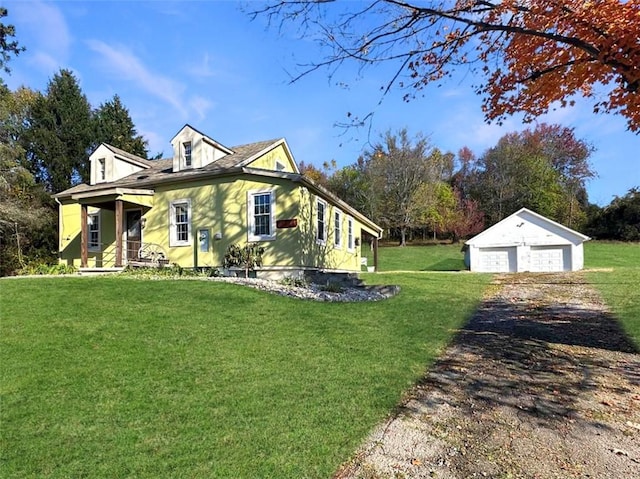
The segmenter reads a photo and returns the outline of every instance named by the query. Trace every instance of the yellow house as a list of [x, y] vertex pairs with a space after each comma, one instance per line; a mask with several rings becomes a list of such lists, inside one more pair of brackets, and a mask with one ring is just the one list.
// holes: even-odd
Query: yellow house
[[176, 264], [188, 268], [221, 268], [226, 250], [232, 244], [256, 243], [264, 247], [263, 264], [257, 273], [259, 277], [306, 276], [317, 273], [353, 273], [361, 270], [361, 246], [372, 244], [377, 264], [377, 244], [382, 232], [379, 226], [328, 191], [302, 175], [284, 139], [265, 141], [229, 148], [186, 124], [172, 140], [173, 158], [153, 161], [141, 158], [106, 144], [101, 145], [90, 155], [91, 171], [90, 184], [81, 184], [54, 195], [59, 204], [59, 257], [61, 262], [89, 269], [121, 268], [127, 265], [154, 264]]

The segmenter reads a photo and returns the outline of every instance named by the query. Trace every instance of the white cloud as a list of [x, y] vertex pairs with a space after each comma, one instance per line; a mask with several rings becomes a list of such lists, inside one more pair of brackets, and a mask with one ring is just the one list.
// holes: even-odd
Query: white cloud
[[214, 103], [203, 97], [199, 96], [194, 96], [189, 100], [189, 105], [195, 112], [198, 116], [200, 121], [205, 119], [208, 111], [214, 106]]
[[142, 61], [125, 47], [121, 45], [114, 47], [98, 40], [88, 40], [89, 48], [100, 55], [103, 62], [103, 68], [113, 74], [114, 78], [130, 80], [147, 92], [171, 105], [180, 113], [184, 119], [189, 115], [182, 99], [185, 89], [184, 85], [172, 79], [150, 71], [142, 62]]
[[204, 53], [203, 57], [201, 62], [195, 65], [191, 66], [188, 70], [191, 75], [203, 79], [213, 77], [215, 73], [211, 68], [210, 63], [210, 58], [208, 53]]
[[25, 52], [26, 58], [40, 70], [46, 73], [50, 73], [67, 64], [69, 56], [72, 39], [67, 23], [62, 13], [55, 5], [38, 1], [11, 3], [9, 5], [11, 17], [15, 19], [15, 23], [20, 25], [20, 30], [28, 30], [31, 42], [28, 46], [28, 50]]

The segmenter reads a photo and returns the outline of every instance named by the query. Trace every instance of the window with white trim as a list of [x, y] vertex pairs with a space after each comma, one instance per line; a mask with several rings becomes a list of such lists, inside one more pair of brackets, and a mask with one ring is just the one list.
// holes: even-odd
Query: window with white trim
[[334, 248], [342, 248], [342, 212], [336, 209], [334, 212]]
[[349, 217], [347, 217], [347, 250], [352, 251], [354, 250], [354, 223], [353, 218]]
[[170, 202], [170, 247], [191, 245], [191, 199], [182, 199]]
[[316, 236], [317, 242], [323, 244], [326, 242], [327, 230], [326, 220], [327, 208], [327, 204], [323, 200], [319, 199], [317, 200], [316, 215]]
[[105, 158], [101, 158], [99, 159], [98, 160], [98, 181], [105, 181], [106, 179], [106, 160]]
[[100, 213], [96, 212], [87, 215], [88, 232], [88, 251], [100, 252], [101, 248], [100, 219]]
[[259, 241], [272, 240], [276, 238], [275, 217], [275, 191], [271, 190], [252, 190], [248, 192], [247, 212], [248, 222], [248, 241]]
[[275, 170], [278, 171], [284, 171], [286, 168], [285, 164], [278, 159], [276, 159], [275, 162]]
[[183, 143], [184, 165], [186, 167], [191, 167], [192, 165], [192, 143], [189, 141]]

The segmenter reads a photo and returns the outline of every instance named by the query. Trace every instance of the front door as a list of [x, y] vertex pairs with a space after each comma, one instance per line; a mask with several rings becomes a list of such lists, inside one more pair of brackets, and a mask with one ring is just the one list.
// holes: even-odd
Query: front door
[[127, 260], [134, 261], [138, 259], [138, 252], [141, 246], [141, 210], [128, 210], [126, 213], [126, 227], [125, 231], [126, 249], [126, 256]]

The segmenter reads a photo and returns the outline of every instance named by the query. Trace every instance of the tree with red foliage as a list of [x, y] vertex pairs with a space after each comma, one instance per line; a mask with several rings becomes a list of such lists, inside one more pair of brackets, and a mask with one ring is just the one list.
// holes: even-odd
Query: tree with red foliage
[[[592, 99], [594, 112], [616, 113], [624, 116], [631, 131], [640, 130], [640, 0], [459, 0], [455, 1], [377, 0], [366, 2], [330, 2], [326, 0], [274, 0], [253, 14], [266, 15], [270, 21], [289, 22], [299, 25], [302, 36], [315, 38], [327, 53], [324, 59], [306, 66], [294, 80], [325, 67], [332, 75], [344, 62], [357, 62], [363, 67], [379, 64], [391, 64], [391, 75], [382, 87], [384, 94], [396, 87], [408, 89], [404, 100], [411, 99], [428, 84], [446, 79], [458, 66], [465, 65], [479, 75], [475, 89], [483, 98], [483, 110], [487, 119], [499, 121], [510, 115], [521, 111], [528, 122], [558, 104], [562, 106], [573, 103], [578, 95]], [[352, 123], [359, 124], [364, 120], [351, 117]]]

